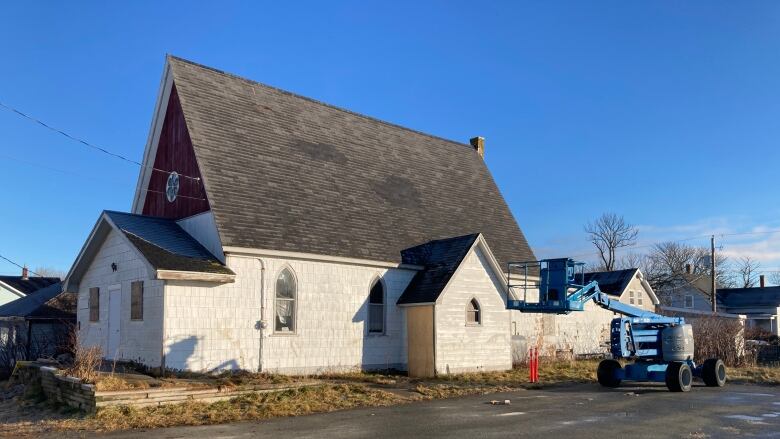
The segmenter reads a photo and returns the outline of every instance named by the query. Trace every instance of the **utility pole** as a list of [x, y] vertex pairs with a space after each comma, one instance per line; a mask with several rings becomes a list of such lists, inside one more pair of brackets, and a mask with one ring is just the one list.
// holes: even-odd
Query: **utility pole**
[[712, 303], [712, 312], [715, 313], [717, 312], [717, 300], [716, 277], [716, 269], [715, 246], [714, 235], [711, 235], [711, 289], [712, 297], [711, 295]]

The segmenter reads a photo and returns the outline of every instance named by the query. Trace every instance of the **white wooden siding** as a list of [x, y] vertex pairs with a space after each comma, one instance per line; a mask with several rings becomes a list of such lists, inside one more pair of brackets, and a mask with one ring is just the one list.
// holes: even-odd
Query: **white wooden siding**
[[[136, 361], [154, 367], [160, 366], [160, 358], [162, 343], [162, 303], [163, 281], [153, 280], [153, 272], [147, 264], [116, 230], [111, 230], [83, 277], [79, 285], [77, 318], [80, 325], [80, 336], [83, 344], [99, 346], [105, 352], [107, 344], [108, 318], [108, 288], [112, 285], [121, 284], [121, 310], [119, 358]], [[144, 281], [144, 321], [130, 321], [131, 282], [139, 280]], [[91, 287], [100, 287], [99, 322], [89, 322], [89, 291]], [[116, 263], [117, 271], [112, 271], [111, 263]]]
[[[227, 264], [237, 275], [235, 283], [220, 285], [193, 282], [169, 281], [166, 287], [166, 366], [179, 369], [203, 370], [234, 368], [258, 370], [262, 336], [263, 370], [282, 373], [313, 373], [336, 370], [383, 368], [389, 367], [404, 368], [406, 363], [405, 324], [402, 313], [395, 303], [415, 272], [402, 269], [384, 269], [344, 264], [279, 258], [261, 258], [265, 266], [264, 293], [264, 315], [261, 316], [260, 296], [261, 284], [261, 265], [256, 258], [227, 254]], [[297, 280], [296, 319], [296, 334], [274, 334], [274, 293], [276, 277], [286, 266], [292, 270]], [[368, 296], [372, 279], [382, 276], [386, 287], [386, 332], [381, 335], [367, 335]], [[266, 330], [259, 330], [260, 320], [267, 322]]]
[[[475, 248], [467, 256], [435, 306], [435, 365], [437, 373], [457, 373], [474, 371], [503, 370], [511, 368], [510, 330], [510, 313], [506, 309], [502, 289], [502, 283], [493, 273], [481, 249]], [[476, 298], [480, 306], [481, 324], [474, 326], [466, 325], [466, 306], [472, 298]]]

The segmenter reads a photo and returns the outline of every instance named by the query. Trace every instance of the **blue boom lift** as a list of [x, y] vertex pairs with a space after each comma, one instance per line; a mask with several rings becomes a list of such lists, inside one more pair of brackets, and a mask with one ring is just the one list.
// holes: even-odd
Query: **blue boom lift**
[[[665, 382], [670, 391], [683, 392], [690, 391], [694, 376], [701, 378], [707, 386], [722, 387], [726, 380], [725, 364], [719, 358], [709, 359], [697, 367], [693, 360], [694, 342], [692, 327], [681, 317], [667, 317], [620, 302], [600, 290], [596, 280], [585, 284], [584, 264], [567, 258], [528, 262], [510, 262], [508, 269], [508, 289], [523, 300], [508, 300], [507, 308], [530, 313], [566, 314], [575, 311], [583, 311], [586, 303], [591, 300], [599, 307], [623, 315], [611, 321], [610, 338], [612, 359], [605, 359], [598, 366], [597, 375], [599, 383], [606, 387], [618, 387], [623, 380], [636, 381]], [[631, 361], [624, 367], [619, 363], [619, 359]]]

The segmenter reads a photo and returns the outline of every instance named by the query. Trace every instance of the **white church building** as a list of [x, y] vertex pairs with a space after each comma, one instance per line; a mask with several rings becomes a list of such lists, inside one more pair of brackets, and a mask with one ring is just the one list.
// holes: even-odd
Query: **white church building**
[[536, 259], [483, 161], [484, 140], [476, 137], [468, 144], [450, 141], [355, 113], [171, 56], [167, 57], [131, 212], [102, 212], [65, 281], [65, 290], [78, 293], [78, 326], [83, 343], [100, 346], [106, 358], [137, 361], [152, 367], [201, 371], [235, 369], [295, 374], [357, 369], [400, 369], [416, 376], [511, 368], [511, 341], [521, 333], [536, 334], [538, 317], [515, 316], [505, 309], [507, 295], [504, 269], [509, 261]]

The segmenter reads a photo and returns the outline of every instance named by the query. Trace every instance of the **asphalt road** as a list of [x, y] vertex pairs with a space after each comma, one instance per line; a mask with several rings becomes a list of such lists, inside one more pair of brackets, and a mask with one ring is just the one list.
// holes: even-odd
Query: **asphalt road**
[[[584, 438], [635, 438], [780, 437], [780, 387], [737, 385], [730, 384], [720, 389], [696, 387], [689, 393], [669, 393], [663, 385], [646, 385], [616, 389], [604, 389], [593, 383], [552, 389], [534, 390], [424, 402], [390, 407], [353, 410], [266, 421], [195, 427], [184, 427], [145, 431], [140, 430], [102, 435], [107, 438], [126, 438], [149, 437], [170, 439], [283, 437], [288, 438], [372, 438], [423, 437], [472, 438], [509, 437]], [[490, 405], [490, 399], [511, 399], [511, 405]]]

